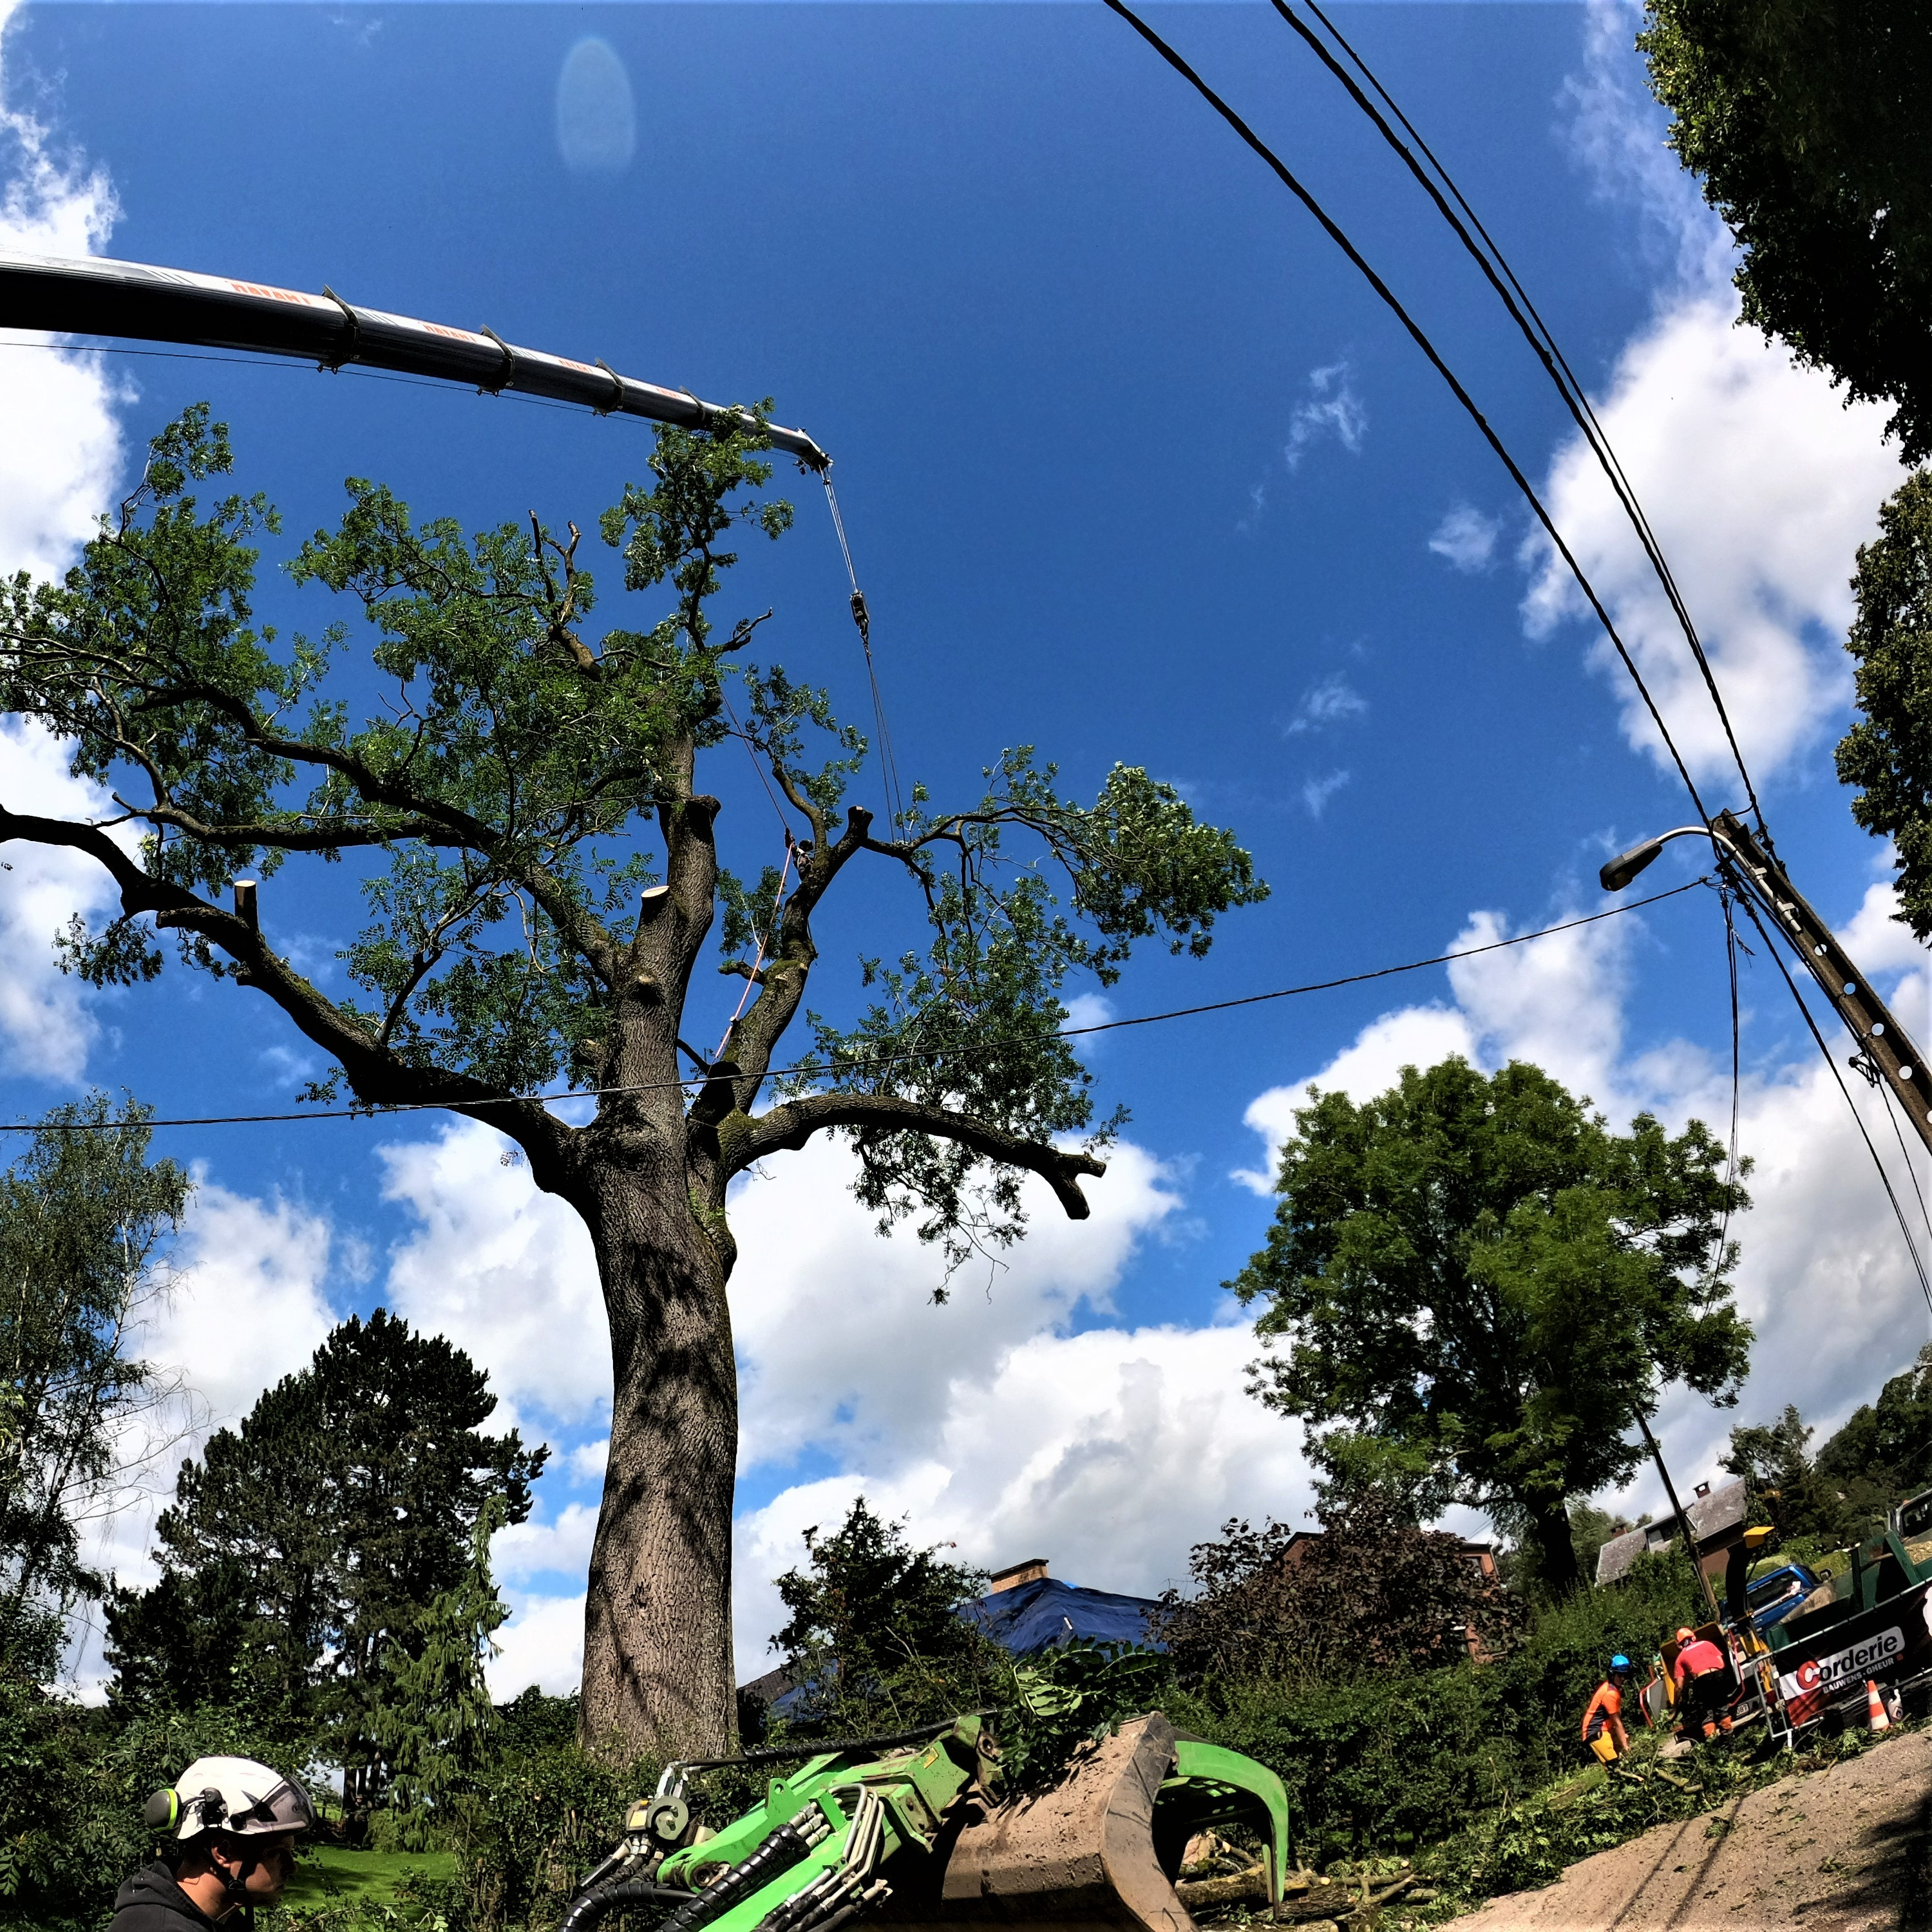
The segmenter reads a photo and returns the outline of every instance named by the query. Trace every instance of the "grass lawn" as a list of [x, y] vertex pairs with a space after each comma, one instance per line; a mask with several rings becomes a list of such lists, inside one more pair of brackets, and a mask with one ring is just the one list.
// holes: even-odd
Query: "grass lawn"
[[296, 1874], [284, 1894], [284, 1904], [292, 1907], [311, 1910], [334, 1900], [380, 1905], [397, 1903], [397, 1886], [405, 1876], [413, 1874], [438, 1879], [450, 1876], [455, 1866], [453, 1854], [434, 1852], [418, 1853], [326, 1846], [312, 1848], [302, 1852]]

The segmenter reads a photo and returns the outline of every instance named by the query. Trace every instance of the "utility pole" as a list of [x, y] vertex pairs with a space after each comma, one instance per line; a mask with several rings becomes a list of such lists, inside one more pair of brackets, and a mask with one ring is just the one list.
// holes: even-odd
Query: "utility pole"
[[1685, 1541], [1687, 1551], [1701, 1584], [1714, 1621], [1720, 1620], [1720, 1612], [1713, 1586], [1699, 1561], [1696, 1537], [1693, 1526], [1678, 1498], [1668, 1470], [1642, 1409], [1637, 1412], [1637, 1420], [1646, 1443], [1661, 1478], [1673, 1513]]
[[1898, 1097], [1922, 1143], [1932, 1151], [1932, 1076], [1910, 1034], [1871, 986], [1838, 939], [1742, 820], [1726, 810], [1706, 826], [1681, 826], [1646, 842], [1606, 863], [1599, 875], [1606, 891], [1619, 891], [1650, 864], [1667, 841], [1695, 835], [1712, 839], [1724, 877], [1774, 922], [1796, 952], [1858, 1044], [1850, 1064], [1874, 1084], [1882, 1082]]

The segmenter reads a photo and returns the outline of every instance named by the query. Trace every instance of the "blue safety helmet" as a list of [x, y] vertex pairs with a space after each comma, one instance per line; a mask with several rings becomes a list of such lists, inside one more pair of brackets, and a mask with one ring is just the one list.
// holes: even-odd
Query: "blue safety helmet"
[[1633, 1668], [1630, 1659], [1626, 1656], [1620, 1653], [1612, 1655], [1610, 1664], [1610, 1668], [1612, 1672], [1630, 1671]]

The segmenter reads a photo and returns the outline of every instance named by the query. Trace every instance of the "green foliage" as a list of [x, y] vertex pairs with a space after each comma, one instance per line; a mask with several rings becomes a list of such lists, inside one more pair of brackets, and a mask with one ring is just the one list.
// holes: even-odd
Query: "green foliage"
[[576, 1730], [575, 1701], [529, 1694], [503, 1710], [498, 1750], [479, 1769], [472, 1792], [453, 1804], [447, 1844], [457, 1858], [457, 1876], [445, 1888], [418, 1888], [422, 1902], [446, 1918], [451, 1932], [550, 1932], [587, 1874], [604, 1858], [620, 1835], [627, 1805], [654, 1787], [660, 1766], [646, 1759], [618, 1768], [588, 1754], [564, 1734]]
[[[692, 760], [724, 740], [727, 679], [741, 676], [749, 713], [741, 734], [812, 824], [788, 902], [784, 992], [746, 1025], [766, 1065], [811, 964], [810, 911], [855, 850], [886, 857], [917, 884], [931, 920], [930, 952], [868, 970], [890, 996], [850, 1033], [816, 1022], [824, 1082], [838, 1091], [917, 1099], [1022, 1135], [1044, 1138], [1088, 1124], [1085, 1072], [1056, 1033], [1065, 978], [1077, 969], [1110, 984], [1135, 941], [1155, 938], [1198, 957], [1219, 913], [1265, 896], [1246, 852], [1142, 770], [1117, 766], [1090, 808], [1064, 801], [1028, 748], [1005, 754], [976, 808], [934, 814], [918, 788], [906, 820], [882, 842], [836, 819], [866, 741], [834, 717], [825, 693], [737, 658], [762, 618], [718, 631], [711, 614], [736, 554], [720, 546], [739, 527], [780, 536], [790, 508], [759, 494], [772, 476], [761, 430], [735, 418], [706, 431], [658, 430], [647, 485], [629, 484], [598, 526], [622, 558], [627, 593], [670, 587], [674, 608], [644, 628], [581, 634], [598, 598], [576, 535], [507, 524], [470, 536], [447, 518], [421, 523], [382, 484], [352, 478], [347, 514], [301, 547], [292, 575], [360, 604], [387, 693], [374, 716], [354, 724], [336, 671], [349, 629], [284, 640], [253, 619], [258, 536], [279, 526], [264, 500], [230, 495], [203, 508], [190, 489], [231, 469], [226, 431], [197, 405], [156, 437], [145, 484], [59, 585], [14, 580], [0, 609], [0, 700], [75, 742], [75, 770], [122, 785], [152, 834], [142, 863], [161, 887], [101, 932], [72, 932], [67, 962], [97, 984], [150, 977], [161, 965], [145, 917], [162, 908], [191, 965], [229, 974], [236, 937], [212, 907], [242, 871], [270, 874], [288, 858], [370, 855], [362, 886], [373, 918], [342, 952], [361, 1001], [331, 1004], [281, 960], [250, 977], [337, 1050], [358, 1093], [434, 1073], [514, 1094], [600, 1064], [662, 854], [693, 787]], [[865, 1197], [889, 1220], [922, 1210], [922, 1232], [961, 1254], [1018, 1228], [1016, 1184], [976, 1174], [988, 1154], [921, 1133], [845, 1124], [860, 1139]], [[728, 871], [688, 882], [713, 902], [688, 909], [698, 934], [720, 908], [725, 970], [752, 970], [746, 951], [776, 937], [777, 876], [753, 892]], [[1070, 916], [1012, 844], [1023, 834], [1067, 880]], [[808, 731], [830, 738], [834, 755], [815, 768], [805, 754]]]
[[1613, 1653], [1622, 1650], [1642, 1666], [1664, 1635], [1695, 1612], [1698, 1589], [1689, 1564], [1676, 1554], [1641, 1561], [1616, 1591], [1580, 1592], [1540, 1610], [1507, 1658], [1415, 1671], [1394, 1669], [1284, 1677], [1214, 1676], [1166, 1695], [1162, 1707], [1180, 1727], [1251, 1755], [1276, 1771], [1288, 1790], [1299, 1854], [1322, 1867], [1372, 1852], [1409, 1854], [1456, 1839], [1477, 1819], [1493, 1820], [1584, 1761], [1578, 1732], [1582, 1709]]
[[775, 1580], [790, 1618], [771, 1640], [800, 1695], [784, 1721], [784, 1734], [848, 1735], [900, 1730], [977, 1707], [1003, 1671], [1004, 1654], [956, 1612], [985, 1590], [986, 1573], [944, 1558], [940, 1546], [916, 1550], [908, 1540], [904, 1522], [880, 1520], [861, 1496], [834, 1531], [806, 1530], [807, 1562]]
[[461, 1622], [473, 1634], [493, 1613], [482, 1600], [473, 1543], [484, 1522], [524, 1520], [547, 1450], [526, 1450], [518, 1435], [483, 1432], [496, 1404], [482, 1372], [444, 1337], [422, 1336], [380, 1310], [366, 1322], [354, 1316], [331, 1333], [308, 1366], [265, 1393], [237, 1429], [219, 1430], [178, 1476], [175, 1502], [156, 1522], [161, 1580], [144, 1592], [117, 1592], [108, 1610], [109, 1659], [116, 1669], [116, 1702], [130, 1710], [185, 1709], [249, 1694], [273, 1700], [291, 1724], [322, 1726], [356, 1808], [374, 1802], [388, 1780], [393, 1762], [376, 1714], [386, 1696], [400, 1696], [406, 1708], [430, 1678], [460, 1672]]
[[489, 1558], [490, 1538], [508, 1514], [504, 1498], [495, 1495], [487, 1498], [471, 1531], [471, 1559], [454, 1586], [437, 1594], [421, 1612], [412, 1628], [398, 1632], [386, 1648], [369, 1722], [371, 1741], [386, 1760], [392, 1778], [392, 1800], [404, 1814], [406, 1846], [422, 1850], [456, 1795], [470, 1788], [492, 1743], [496, 1718], [483, 1676], [484, 1658], [495, 1649], [492, 1635], [510, 1616], [494, 1585]]
[[1183, 1680], [1348, 1682], [1360, 1676], [1442, 1664], [1467, 1655], [1466, 1631], [1474, 1627], [1490, 1651], [1504, 1649], [1521, 1608], [1462, 1552], [1460, 1538], [1420, 1528], [1386, 1490], [1366, 1486], [1330, 1495], [1319, 1535], [1304, 1536], [1272, 1520], [1258, 1533], [1238, 1519], [1224, 1525], [1221, 1540], [1195, 1545], [1189, 1558], [1193, 1593], [1163, 1592], [1157, 1631]]
[[138, 1822], [142, 1802], [199, 1756], [232, 1754], [259, 1758], [304, 1779], [314, 1774], [305, 1744], [253, 1708], [206, 1708], [128, 1719], [52, 1696], [12, 1678], [0, 1678], [0, 1932], [99, 1932], [118, 1884], [152, 1854], [152, 1841]]
[[129, 1428], [166, 1391], [148, 1365], [128, 1356], [130, 1333], [146, 1304], [166, 1286], [161, 1263], [166, 1242], [178, 1226], [190, 1185], [172, 1161], [148, 1162], [149, 1112], [129, 1099], [117, 1113], [99, 1093], [54, 1109], [0, 1180], [0, 1677], [15, 1673], [29, 1683], [52, 1676], [65, 1615], [80, 1600], [100, 1597], [106, 1586], [81, 1561], [81, 1532], [88, 1511], [110, 1492]]
[[1876, 1402], [1860, 1406], [1814, 1456], [1808, 1448], [1813, 1430], [1792, 1406], [1773, 1425], [1734, 1428], [1725, 1467], [1750, 1480], [1755, 1519], [1775, 1526], [1781, 1547], [1793, 1560], [1808, 1562], [1874, 1534], [1893, 1505], [1932, 1486], [1932, 1345], [1927, 1346], [1910, 1369], [1886, 1380]]
[[1144, 1645], [1103, 1643], [1091, 1639], [1072, 1639], [1012, 1668], [1012, 1688], [993, 1722], [1000, 1748], [1001, 1787], [1008, 1792], [1037, 1790], [1054, 1784], [1082, 1742], [1105, 1738], [1122, 1721], [1156, 1707], [1172, 1674], [1168, 1659], [1160, 1652]]
[[1723, 1174], [1726, 1150], [1700, 1122], [1672, 1138], [1647, 1114], [1620, 1135], [1540, 1069], [1514, 1062], [1489, 1078], [1453, 1058], [1360, 1106], [1339, 1092], [1318, 1095], [1298, 1112], [1276, 1185], [1282, 1198], [1265, 1246], [1231, 1285], [1244, 1302], [1264, 1304], [1256, 1329], [1272, 1352], [1256, 1365], [1255, 1388], [1264, 1401], [1318, 1430], [1338, 1422], [1427, 1468], [1434, 1483], [1415, 1486], [1426, 1514], [1456, 1499], [1498, 1514], [1532, 1539], [1546, 1584], [1561, 1591], [1578, 1580], [1564, 1503], [1627, 1478], [1644, 1453], [1624, 1433], [1673, 1380], [1726, 1403], [1745, 1370], [1750, 1330], [1732, 1306], [1726, 1216], [1748, 1198]]
[[1848, 730], [1836, 750], [1840, 781], [1858, 789], [1851, 808], [1861, 826], [1895, 844], [1900, 916], [1922, 940], [1932, 936], [1932, 472], [1911, 476], [1880, 510], [1880, 535], [1858, 550], [1852, 584], [1857, 610], [1845, 644], [1856, 664], [1856, 699], [1864, 716]]
[[1746, 320], [1784, 339], [1804, 363], [1826, 370], [1856, 398], [1895, 404], [1891, 427], [1913, 463], [1932, 453], [1932, 362], [1928, 362], [1925, 317], [1932, 307], [1932, 169], [1928, 169], [1925, 130], [1932, 116], [1932, 41], [1921, 8], [1902, 0], [1648, 0], [1648, 26], [1637, 44], [1648, 57], [1652, 88], [1675, 116], [1669, 140], [1685, 167], [1702, 176], [1704, 197], [1726, 222], [1744, 252], [1736, 277]]

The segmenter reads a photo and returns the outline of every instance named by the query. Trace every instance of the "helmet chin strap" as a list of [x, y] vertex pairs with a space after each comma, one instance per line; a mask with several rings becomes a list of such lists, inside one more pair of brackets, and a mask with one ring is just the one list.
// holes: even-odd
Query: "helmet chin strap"
[[242, 1906], [245, 1916], [245, 1922], [252, 1931], [254, 1922], [254, 1904], [247, 1894], [246, 1885], [260, 1862], [254, 1853], [244, 1850], [237, 1864], [232, 1869], [218, 1864], [215, 1868], [221, 1873], [224, 1893], [232, 1904]]

